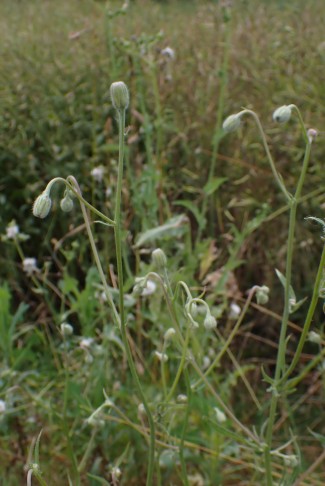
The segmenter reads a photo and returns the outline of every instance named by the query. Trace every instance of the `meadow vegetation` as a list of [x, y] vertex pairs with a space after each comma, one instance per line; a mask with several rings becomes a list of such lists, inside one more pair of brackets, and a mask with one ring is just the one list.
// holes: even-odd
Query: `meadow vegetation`
[[0, 7], [1, 85], [0, 112], [0, 407], [0, 484], [83, 485], [245, 485], [320, 486], [324, 484], [325, 442], [324, 396], [325, 371], [324, 302], [325, 294], [324, 197], [325, 39], [324, 35], [325, 5], [321, 0], [293, 1], [240, 0], [235, 2], [134, 0], [129, 2], [84, 0], [2, 0]]

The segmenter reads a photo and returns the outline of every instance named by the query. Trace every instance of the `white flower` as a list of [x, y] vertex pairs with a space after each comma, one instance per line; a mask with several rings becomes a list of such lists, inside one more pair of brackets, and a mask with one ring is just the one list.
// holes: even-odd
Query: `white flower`
[[234, 302], [232, 302], [230, 306], [230, 312], [229, 310], [228, 318], [232, 320], [236, 320], [239, 317], [241, 310], [240, 306]]
[[37, 266], [37, 262], [36, 258], [31, 258], [31, 257], [29, 258], [25, 258], [23, 261], [23, 271], [29, 276], [33, 274], [35, 272], [39, 271], [38, 267]]
[[19, 233], [19, 229], [18, 225], [17, 225], [12, 222], [6, 227], [6, 237], [9, 239], [15, 239], [15, 238]]
[[0, 414], [3, 414], [6, 410], [6, 402], [0, 399]]
[[110, 198], [110, 197], [112, 194], [112, 189], [111, 187], [107, 187], [105, 191], [105, 196], [106, 198]]
[[171, 48], [168, 46], [161, 50], [161, 54], [164, 56], [168, 57], [169, 59], [174, 60], [175, 58], [175, 51]]
[[214, 407], [214, 410], [216, 414], [216, 418], [219, 423], [222, 423], [226, 421], [226, 416], [218, 407]]
[[157, 286], [155, 282], [149, 279], [148, 279], [146, 283], [146, 285], [143, 289], [141, 295], [145, 297], [150, 295], [154, 293], [156, 290]]
[[169, 341], [171, 339], [175, 336], [176, 332], [174, 328], [170, 328], [165, 332], [164, 336], [164, 340], [167, 341]]
[[102, 166], [98, 166], [91, 170], [91, 174], [93, 178], [94, 178], [96, 182], [102, 182], [105, 172], [105, 168]]

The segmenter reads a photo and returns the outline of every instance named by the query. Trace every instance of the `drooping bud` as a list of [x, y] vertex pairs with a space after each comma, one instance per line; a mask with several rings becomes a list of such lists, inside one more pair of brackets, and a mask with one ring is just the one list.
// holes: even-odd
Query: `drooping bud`
[[226, 416], [223, 411], [218, 408], [219, 407], [214, 407], [215, 415], [216, 413], [216, 418], [219, 423], [223, 423], [227, 420], [226, 417]]
[[70, 191], [66, 191], [63, 198], [60, 202], [60, 206], [62, 211], [65, 212], [70, 212], [73, 208], [73, 201], [70, 194]]
[[288, 121], [290, 119], [291, 115], [291, 107], [287, 105], [283, 105], [275, 110], [273, 114], [273, 120], [276, 122], [280, 123], [284, 123]]
[[210, 312], [207, 312], [206, 316], [204, 320], [204, 326], [207, 330], [211, 330], [216, 328], [217, 326], [217, 321], [214, 316], [212, 316]]
[[236, 131], [241, 125], [241, 118], [239, 114], [234, 114], [229, 116], [224, 120], [222, 127], [223, 129], [226, 133], [230, 133]]
[[321, 344], [322, 340], [321, 335], [314, 331], [310, 331], [308, 335], [308, 341], [309, 341], [316, 344]]
[[125, 83], [121, 81], [119, 81], [111, 84], [110, 90], [110, 94], [113, 106], [118, 112], [123, 111], [127, 109], [129, 104], [129, 92], [127, 87]]
[[47, 191], [45, 191], [40, 195], [38, 196], [34, 202], [32, 211], [34, 216], [43, 219], [49, 214], [51, 208], [52, 202], [50, 197], [49, 196]]
[[316, 129], [310, 128], [309, 130], [308, 128], [307, 134], [309, 142], [312, 143], [316, 138], [318, 134], [318, 131]]
[[161, 272], [166, 269], [167, 265], [167, 259], [165, 254], [162, 249], [158, 248], [159, 249], [155, 249], [152, 253], [152, 261], [154, 266], [158, 272]]
[[169, 341], [175, 336], [176, 332], [174, 328], [169, 328], [165, 333], [164, 335], [164, 339], [165, 341]]

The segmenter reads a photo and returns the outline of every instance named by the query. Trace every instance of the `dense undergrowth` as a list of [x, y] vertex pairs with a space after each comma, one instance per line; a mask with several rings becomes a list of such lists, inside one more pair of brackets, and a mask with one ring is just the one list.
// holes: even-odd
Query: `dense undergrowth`
[[[0, 387], [1, 477], [4, 485], [24, 484], [30, 464], [38, 462], [36, 440], [41, 430], [39, 460], [45, 484], [146, 484], [149, 425], [127, 363], [125, 347], [107, 302], [86, 235], [85, 224], [76, 203], [71, 215], [60, 212], [61, 189], [53, 189], [53, 209], [46, 220], [35, 220], [31, 211], [32, 203], [53, 177], [75, 175], [87, 200], [106, 215], [113, 215], [117, 190], [119, 149], [116, 115], [109, 94], [110, 83], [122, 79], [130, 89], [130, 105], [126, 113], [125, 168], [122, 191], [124, 292], [130, 345], [137, 371], [156, 424], [155, 484], [260, 485], [266, 476], [262, 447], [252, 446], [252, 436], [264, 436], [272, 389], [263, 379], [261, 364], [268, 375], [274, 375], [283, 303], [283, 288], [274, 268], [285, 274], [288, 236], [288, 204], [276, 186], [255, 123], [246, 121], [238, 134], [225, 135], [221, 122], [230, 114], [247, 108], [259, 113], [277, 168], [290, 192], [295, 190], [306, 145], [298, 121], [293, 118], [284, 127], [271, 120], [274, 108], [292, 103], [300, 107], [305, 126], [320, 129], [312, 154], [297, 217], [292, 282], [298, 300], [307, 299], [289, 319], [291, 337], [286, 354], [288, 365], [294, 356], [314, 286], [322, 246], [320, 227], [303, 218], [324, 216], [324, 80], [325, 39], [323, 30], [325, 9], [321, 1], [293, 2], [171, 2], [134, 1], [124, 10], [121, 2], [69, 1], [2, 1], [0, 7], [1, 72], [0, 149], [0, 232], [2, 236], [0, 259], [0, 330], [1, 368]], [[281, 395], [274, 427], [274, 448], [288, 444], [272, 457], [273, 484], [320, 485], [324, 483], [321, 460], [324, 455], [324, 368], [322, 359], [324, 317], [320, 301], [312, 325], [320, 340], [306, 343], [294, 376], [301, 377], [296, 389]], [[182, 322], [188, 298], [176, 285], [185, 281], [194, 298], [202, 296], [218, 321], [218, 329], [208, 333], [203, 326], [204, 311], [199, 305], [199, 329], [191, 335], [190, 348], [199, 369], [204, 372], [220, 356], [206, 383], [198, 383], [197, 368], [182, 364], [182, 348], [162, 338], [171, 326], [170, 306], [157, 282], [142, 296], [133, 295], [135, 279], [153, 271], [151, 252], [159, 247], [164, 249], [176, 313]], [[109, 227], [95, 222], [91, 225], [114, 299], [118, 300], [117, 262], [113, 233]], [[249, 291], [254, 285], [270, 287], [269, 303], [251, 301]], [[229, 347], [225, 345], [244, 307], [243, 320]], [[183, 371], [170, 398], [168, 392], [179, 370]], [[92, 415], [104, 402], [103, 389], [112, 402]], [[217, 397], [231, 410], [225, 414]], [[88, 475], [105, 478], [105, 483]]]

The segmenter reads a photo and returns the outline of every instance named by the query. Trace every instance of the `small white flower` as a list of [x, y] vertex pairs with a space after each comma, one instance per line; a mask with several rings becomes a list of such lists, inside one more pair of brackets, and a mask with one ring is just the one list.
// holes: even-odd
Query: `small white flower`
[[218, 407], [214, 407], [215, 415], [216, 413], [216, 418], [219, 423], [224, 423], [226, 420], [226, 416]]
[[158, 359], [160, 361], [164, 363], [168, 361], [168, 357], [166, 353], [161, 353], [157, 351], [155, 351], [155, 355]]
[[19, 233], [19, 229], [18, 225], [17, 225], [12, 222], [6, 228], [6, 237], [9, 239], [15, 239], [15, 238]]
[[230, 306], [230, 312], [229, 310], [228, 318], [232, 320], [237, 320], [241, 312], [241, 309], [239, 305], [234, 302], [232, 302]]
[[0, 414], [4, 414], [6, 410], [6, 402], [1, 399], [0, 400]]
[[176, 402], [180, 404], [186, 404], [188, 402], [188, 398], [187, 395], [183, 394], [179, 394], [176, 399]]
[[171, 48], [168, 46], [161, 50], [161, 54], [164, 56], [168, 57], [169, 59], [174, 60], [175, 58], [175, 51]]
[[80, 348], [85, 349], [83, 350], [88, 350], [91, 346], [93, 343], [93, 338], [87, 337], [82, 339], [79, 344]]
[[146, 285], [143, 289], [141, 295], [145, 297], [150, 295], [154, 293], [156, 290], [157, 286], [155, 282], [149, 279], [148, 279], [146, 283]]
[[95, 181], [98, 182], [102, 182], [105, 172], [105, 168], [102, 166], [98, 166], [91, 170], [91, 174]]
[[36, 258], [28, 257], [30, 258], [25, 258], [23, 261], [23, 271], [29, 276], [33, 274], [34, 272], [38, 272], [39, 270], [37, 266], [37, 262]]
[[107, 187], [105, 191], [105, 195], [107, 199], [111, 197], [110, 196], [112, 195], [112, 189], [111, 187]]

